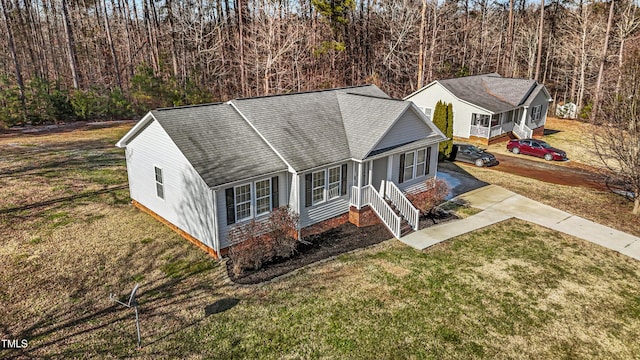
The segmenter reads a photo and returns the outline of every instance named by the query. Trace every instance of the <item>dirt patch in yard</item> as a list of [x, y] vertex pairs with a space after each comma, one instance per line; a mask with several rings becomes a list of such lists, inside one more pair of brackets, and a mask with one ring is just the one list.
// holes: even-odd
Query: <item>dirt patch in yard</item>
[[[291, 258], [283, 259], [278, 259], [266, 264], [260, 269], [256, 271], [248, 271], [236, 277], [232, 272], [233, 264], [231, 260], [227, 262], [227, 271], [231, 280], [240, 284], [256, 284], [268, 281], [313, 263], [339, 255], [347, 252], [377, 244], [394, 237], [382, 223], [371, 226], [359, 228], [349, 222], [331, 230], [304, 238], [304, 242], [299, 243], [295, 253]], [[456, 219], [455, 215], [442, 211], [433, 218], [421, 218], [419, 224], [421, 229], [446, 221]]]

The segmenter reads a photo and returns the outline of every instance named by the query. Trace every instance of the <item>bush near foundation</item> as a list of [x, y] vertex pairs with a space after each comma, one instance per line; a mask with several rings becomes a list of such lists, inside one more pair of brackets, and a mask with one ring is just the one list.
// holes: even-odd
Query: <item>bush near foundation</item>
[[299, 216], [287, 207], [281, 207], [272, 211], [266, 221], [260, 222], [253, 220], [238, 226], [229, 231], [228, 238], [230, 242], [236, 244], [230, 249], [229, 256], [232, 263], [232, 271], [237, 276], [248, 270], [258, 270], [266, 263], [277, 258], [287, 258], [294, 254], [297, 244], [297, 227]]
[[438, 205], [440, 205], [446, 198], [449, 192], [449, 188], [445, 180], [439, 179], [431, 179], [427, 181], [427, 186], [430, 190], [418, 193], [408, 194], [407, 197], [420, 212], [424, 216], [432, 216], [436, 213]]

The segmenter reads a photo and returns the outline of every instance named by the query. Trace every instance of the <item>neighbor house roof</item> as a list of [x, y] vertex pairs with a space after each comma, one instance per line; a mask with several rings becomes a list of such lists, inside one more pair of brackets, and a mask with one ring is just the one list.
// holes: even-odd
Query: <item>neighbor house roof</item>
[[[154, 110], [150, 113], [161, 125], [209, 186], [213, 187], [242, 179], [285, 170], [303, 171], [353, 158], [364, 159], [372, 149], [406, 110], [413, 106], [410, 102], [390, 98], [375, 85], [353, 87], [298, 93], [238, 99], [222, 103]], [[123, 147], [140, 131], [138, 124], [116, 144]], [[442, 133], [425, 118], [425, 122], [437, 135], [428, 141], [435, 142], [445, 139]]]
[[544, 86], [533, 80], [514, 78], [505, 78], [496, 73], [487, 74], [440, 80], [436, 81], [439, 83], [458, 98], [483, 108], [492, 112], [497, 113], [508, 111], [522, 105], [528, 105], [537, 94]]

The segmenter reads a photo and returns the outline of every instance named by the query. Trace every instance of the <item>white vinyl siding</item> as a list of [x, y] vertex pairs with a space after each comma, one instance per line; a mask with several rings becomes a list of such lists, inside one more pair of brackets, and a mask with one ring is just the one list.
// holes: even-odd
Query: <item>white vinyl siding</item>
[[[125, 152], [130, 193], [131, 198], [211, 248], [217, 248], [217, 237], [214, 224], [215, 218], [213, 202], [213, 193], [198, 174], [157, 121], [153, 120], [137, 134], [126, 146]], [[156, 167], [161, 170], [163, 199], [158, 196], [158, 181], [161, 177], [156, 178]], [[223, 200], [225, 196], [217, 196]]]
[[401, 144], [405, 144], [414, 141], [423, 139], [434, 133], [432, 131], [422, 118], [419, 117], [417, 113], [418, 109], [414, 109], [413, 107], [409, 107], [400, 117], [377, 144], [375, 146], [373, 150], [378, 150], [390, 148]]
[[315, 172], [312, 175], [312, 204], [315, 205], [321, 203], [325, 201], [325, 178], [326, 174], [325, 169], [321, 171]]
[[154, 166], [155, 177], [156, 189], [156, 196], [159, 198], [164, 200], [164, 185], [162, 173], [162, 169], [156, 166]]

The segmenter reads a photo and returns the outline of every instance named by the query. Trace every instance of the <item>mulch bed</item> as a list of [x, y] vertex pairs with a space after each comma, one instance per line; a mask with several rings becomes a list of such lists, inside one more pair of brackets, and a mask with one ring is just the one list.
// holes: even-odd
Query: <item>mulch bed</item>
[[[231, 259], [227, 263], [227, 271], [231, 280], [239, 284], [259, 284], [321, 260], [354, 250], [377, 244], [394, 237], [382, 223], [371, 226], [359, 228], [349, 222], [340, 226], [320, 234], [315, 235], [302, 239], [307, 243], [299, 242], [296, 251], [292, 257], [284, 259], [278, 258], [266, 264], [259, 270], [245, 272], [239, 276], [235, 276], [231, 270], [233, 265]], [[455, 215], [441, 212], [435, 216], [435, 220], [428, 218], [421, 218], [419, 224], [420, 229], [442, 222], [456, 219]]]

